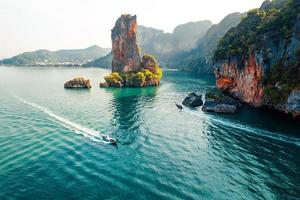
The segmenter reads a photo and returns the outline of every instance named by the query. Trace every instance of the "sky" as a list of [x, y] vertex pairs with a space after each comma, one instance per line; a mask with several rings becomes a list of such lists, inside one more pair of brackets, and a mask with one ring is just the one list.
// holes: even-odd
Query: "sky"
[[259, 7], [264, 0], [0, 0], [0, 59], [10, 57], [26, 51], [33, 51], [39, 49], [49, 49], [49, 50], [85, 48], [95, 44], [104, 47], [111, 47], [110, 34], [116, 20], [122, 14], [137, 14], [138, 24], [163, 30], [166, 32], [172, 32], [177, 25], [192, 21], [209, 20], [216, 24], [227, 15], [233, 12], [245, 12], [250, 9]]

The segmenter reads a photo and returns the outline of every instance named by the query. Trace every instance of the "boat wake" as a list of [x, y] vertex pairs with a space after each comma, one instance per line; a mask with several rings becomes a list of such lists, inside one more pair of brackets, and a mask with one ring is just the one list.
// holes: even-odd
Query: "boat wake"
[[110, 137], [107, 135], [103, 134], [98, 131], [85, 127], [77, 123], [71, 121], [54, 113], [49, 109], [45, 107], [39, 105], [35, 103], [27, 101], [22, 98], [15, 95], [14, 95], [17, 99], [23, 103], [31, 106], [37, 109], [51, 117], [57, 121], [60, 122], [61, 125], [73, 131], [78, 134], [82, 135], [87, 138], [95, 142], [99, 142], [107, 144], [112, 144], [111, 140], [116, 141], [115, 139]]
[[221, 118], [214, 116], [204, 115], [195, 111], [185, 109], [186, 112], [190, 114], [199, 116], [203, 118], [211, 121], [216, 124], [217, 124], [221, 127], [228, 127], [236, 129], [242, 131], [244, 134], [245, 132], [249, 133], [273, 140], [279, 141], [296, 145], [296, 146], [300, 146], [300, 138], [284, 135], [284, 133], [277, 132], [273, 132], [266, 130], [254, 127], [252, 127], [248, 125], [239, 124], [226, 119]]

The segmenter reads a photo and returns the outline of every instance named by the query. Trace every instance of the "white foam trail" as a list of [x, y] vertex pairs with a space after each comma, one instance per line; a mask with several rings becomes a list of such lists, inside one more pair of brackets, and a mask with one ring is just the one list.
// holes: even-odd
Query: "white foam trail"
[[282, 133], [277, 132], [273, 132], [265, 130], [259, 128], [251, 127], [246, 125], [234, 123], [229, 121], [230, 120], [223, 119], [219, 119], [214, 116], [205, 115], [205, 118], [204, 117], [204, 115], [195, 111], [184, 109], [187, 113], [188, 113], [202, 117], [204, 119], [212, 120], [210, 121], [215, 122], [216, 122], [220, 125], [221, 124], [222, 126], [229, 127], [241, 130], [241, 131], [248, 132], [267, 138], [273, 139], [274, 140], [281, 141], [287, 143], [293, 144], [297, 146], [300, 146], [300, 138], [293, 137], [291, 136], [287, 136]]
[[103, 140], [103, 137], [110, 139], [110, 137], [104, 134], [102, 134], [98, 131], [87, 128], [79, 124], [72, 122], [71, 121], [67, 119], [57, 115], [47, 108], [39, 105], [35, 103], [30, 102], [23, 99], [22, 98], [15, 95], [16, 98], [25, 104], [29, 105], [43, 112], [49, 116], [53, 118], [62, 123], [61, 125], [62, 125], [67, 128], [74, 131], [78, 134], [80, 134], [90, 139], [95, 142], [100, 142], [108, 144], [110, 144], [110, 142], [106, 141]]

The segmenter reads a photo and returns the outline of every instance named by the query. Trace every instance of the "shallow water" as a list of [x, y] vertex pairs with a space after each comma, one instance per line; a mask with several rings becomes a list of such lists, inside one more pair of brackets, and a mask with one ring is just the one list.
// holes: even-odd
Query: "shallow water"
[[[110, 71], [94, 68], [50, 68], [28, 67], [0, 67], [0, 199], [154, 199], [297, 199], [300, 195], [300, 123], [275, 113], [269, 113], [246, 107], [237, 115], [220, 115], [203, 113], [200, 109], [190, 109], [178, 110], [173, 102], [181, 102], [187, 93], [194, 91], [201, 94], [214, 87], [214, 78], [210, 75], [195, 75], [181, 72], [167, 71], [160, 87], [155, 88], [133, 89], [102, 89], [97, 86]], [[65, 90], [63, 86], [64, 82], [77, 76], [84, 76], [91, 79], [94, 87], [90, 91], [82, 90]], [[120, 140], [118, 147], [107, 144], [101, 140], [101, 134], [109, 135]]]

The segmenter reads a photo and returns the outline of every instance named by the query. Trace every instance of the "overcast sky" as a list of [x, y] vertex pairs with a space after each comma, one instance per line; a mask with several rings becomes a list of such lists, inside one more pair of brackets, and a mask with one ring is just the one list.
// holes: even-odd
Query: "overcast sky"
[[25, 51], [31, 51], [39, 49], [46, 49], [55, 50], [59, 49], [84, 48], [94, 44], [104, 47], [110, 47], [111, 43], [110, 38], [110, 32], [117, 18], [124, 13], [133, 14], [137, 14], [138, 23], [143, 25], [161, 29], [171, 33], [176, 25], [191, 21], [210, 20], [217, 23], [228, 14], [234, 12], [243, 12], [260, 6], [263, 0], [0, 0], [0, 23], [1, 27], [0, 36], [0, 58], [9, 57]]

